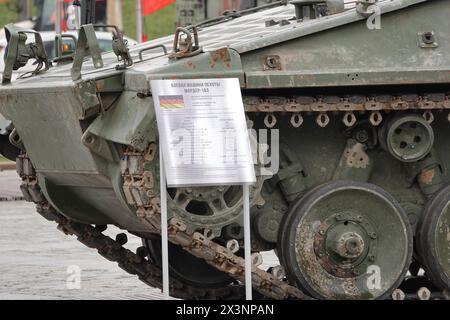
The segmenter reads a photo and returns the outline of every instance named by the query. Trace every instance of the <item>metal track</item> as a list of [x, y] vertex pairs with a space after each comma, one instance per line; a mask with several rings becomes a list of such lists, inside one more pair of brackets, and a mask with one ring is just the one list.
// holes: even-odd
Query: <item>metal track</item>
[[[155, 167], [157, 145], [152, 143], [144, 153], [129, 148], [125, 151], [122, 159], [123, 189], [129, 205], [135, 208], [138, 215], [153, 232], [160, 233], [160, 214], [159, 191], [155, 188], [156, 184], [153, 179], [153, 173], [147, 169]], [[202, 259], [215, 268], [226, 273], [242, 283], [244, 282], [245, 260], [235, 254], [227, 248], [215, 242], [208, 236], [209, 232], [205, 230], [204, 234], [197, 232], [190, 234], [186, 232], [187, 227], [182, 221], [173, 217], [169, 222], [169, 240], [173, 243], [181, 246], [187, 251], [198, 258]], [[312, 299], [295, 287], [290, 285], [271, 274], [252, 265], [252, 277], [253, 289], [267, 297], [275, 299]]]
[[[244, 98], [245, 112], [267, 112], [265, 123], [268, 128], [273, 127], [277, 121], [274, 113], [291, 114], [291, 125], [298, 128], [303, 122], [301, 113], [317, 113], [316, 123], [323, 128], [330, 122], [327, 112], [343, 113], [343, 123], [350, 128], [357, 121], [354, 112], [370, 112], [369, 120], [375, 127], [383, 121], [380, 111], [405, 110], [424, 111], [423, 116], [431, 123], [434, 119], [431, 109], [450, 109], [450, 102], [448, 94], [425, 94], [421, 95], [409, 94], [405, 95], [347, 96], [343, 97], [333, 96], [262, 97], [248, 96]], [[75, 234], [79, 241], [91, 248], [97, 249], [99, 253], [109, 260], [118, 262], [119, 266], [129, 273], [138, 275], [139, 279], [153, 287], [162, 288], [160, 268], [144, 258], [143, 250], [138, 254], [132, 252], [122, 246], [123, 242], [119, 239], [114, 240], [102, 234], [102, 228], [70, 221], [51, 207], [40, 190], [35, 173], [30, 161], [26, 155], [21, 155], [17, 162], [18, 172], [23, 181], [22, 190], [26, 199], [35, 202], [39, 213], [47, 219], [58, 222], [58, 229], [68, 234]], [[219, 289], [194, 288], [171, 278], [171, 296], [189, 299], [243, 299], [244, 260], [224, 246], [212, 241], [207, 230], [202, 234], [198, 232], [192, 234], [186, 233], [186, 225], [176, 217], [169, 220], [169, 240], [173, 243], [181, 246], [187, 251], [211, 265], [235, 278], [238, 282]], [[144, 153], [129, 148], [124, 151], [122, 160], [123, 190], [129, 205], [135, 209], [137, 214], [152, 232], [160, 233], [160, 215], [159, 192], [154, 176], [157, 145], [152, 143]], [[253, 288], [265, 297], [277, 299], [312, 299], [300, 290], [271, 274], [253, 266], [252, 271]]]
[[[27, 201], [35, 202], [37, 207], [37, 212], [50, 221], [55, 221], [58, 225], [58, 229], [68, 235], [75, 235], [80, 242], [90, 248], [96, 249], [104, 257], [110, 261], [117, 262], [120, 268], [131, 274], [138, 276], [140, 280], [150, 286], [157, 288], [162, 288], [162, 275], [160, 267], [152, 263], [146, 258], [147, 252], [144, 247], [140, 247], [135, 253], [123, 247], [125, 234], [119, 234], [115, 240], [101, 233], [107, 228], [102, 226], [97, 227], [87, 224], [78, 223], [70, 220], [59, 213], [47, 202], [38, 185], [35, 172], [28, 157], [23, 153], [17, 160], [17, 171], [22, 179], [23, 183], [21, 188]], [[170, 283], [170, 292], [171, 296], [183, 299], [218, 299], [229, 300], [242, 299], [244, 296], [244, 291], [242, 286], [238, 284], [231, 284], [225, 287], [217, 289], [205, 288], [199, 288], [180, 282], [172, 277]]]
[[341, 112], [354, 111], [377, 111], [400, 110], [411, 110], [450, 109], [450, 95], [443, 93], [424, 93], [422, 94], [403, 94], [393, 95], [389, 94], [383, 95], [352, 95], [334, 96], [330, 95], [304, 96], [269, 96], [265, 97], [255, 96], [244, 96], [244, 103], [246, 112], [288, 112], [292, 113], [299, 112], [328, 112], [337, 111]]
[[264, 121], [266, 127], [270, 128], [274, 127], [277, 122], [276, 114], [278, 113], [290, 115], [290, 124], [296, 128], [301, 126], [303, 122], [303, 114], [316, 114], [316, 123], [321, 127], [325, 127], [330, 123], [329, 113], [336, 114], [342, 114], [342, 121], [347, 127], [351, 127], [357, 122], [356, 113], [368, 113], [368, 119], [373, 126], [377, 126], [381, 124], [383, 120], [382, 112], [407, 111], [422, 112], [423, 117], [429, 122], [433, 122], [434, 118], [432, 111], [448, 111], [447, 119], [450, 121], [450, 95], [445, 93], [422, 93], [424, 94], [372, 95], [360, 95], [326, 96], [321, 95], [315, 96], [269, 96], [265, 97], [255, 96], [244, 96], [244, 102], [245, 112], [254, 113], [266, 113]]

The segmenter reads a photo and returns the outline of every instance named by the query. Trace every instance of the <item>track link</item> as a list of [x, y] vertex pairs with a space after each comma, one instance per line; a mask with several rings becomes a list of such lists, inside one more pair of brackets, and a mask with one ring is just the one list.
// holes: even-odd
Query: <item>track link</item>
[[[133, 275], [137, 275], [139, 279], [148, 285], [157, 288], [162, 288], [162, 274], [159, 266], [151, 263], [146, 257], [147, 253], [144, 247], [138, 248], [137, 254], [124, 247], [117, 241], [102, 233], [107, 227], [97, 227], [72, 221], [56, 211], [47, 201], [41, 191], [37, 183], [37, 177], [29, 159], [25, 154], [21, 154], [17, 160], [17, 170], [23, 182], [21, 188], [26, 200], [36, 203], [37, 212], [48, 220], [56, 222], [58, 229], [68, 235], [75, 235], [79, 241], [89, 248], [96, 249], [99, 254], [110, 261], [117, 262], [120, 268]], [[206, 288], [197, 288], [179, 281], [171, 277], [170, 282], [170, 292], [171, 296], [183, 299], [206, 300], [214, 299], [227, 300], [243, 299], [244, 295], [244, 288], [239, 284], [231, 284], [225, 287], [216, 289]]]

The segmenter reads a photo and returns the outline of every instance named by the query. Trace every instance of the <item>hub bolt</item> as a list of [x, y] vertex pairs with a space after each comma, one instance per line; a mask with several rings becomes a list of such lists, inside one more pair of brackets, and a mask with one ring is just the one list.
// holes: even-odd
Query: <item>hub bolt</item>
[[362, 237], [358, 234], [354, 232], [346, 232], [336, 237], [331, 244], [331, 249], [340, 256], [345, 259], [353, 259], [359, 257], [363, 253], [365, 245]]
[[368, 141], [369, 137], [369, 136], [366, 130], [361, 130], [356, 133], [356, 140], [361, 143], [364, 143]]

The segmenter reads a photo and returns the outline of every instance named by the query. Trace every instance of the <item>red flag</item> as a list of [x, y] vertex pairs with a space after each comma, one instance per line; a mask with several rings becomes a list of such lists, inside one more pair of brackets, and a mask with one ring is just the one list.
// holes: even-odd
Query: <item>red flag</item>
[[143, 15], [149, 15], [175, 2], [175, 0], [142, 0], [143, 8]]

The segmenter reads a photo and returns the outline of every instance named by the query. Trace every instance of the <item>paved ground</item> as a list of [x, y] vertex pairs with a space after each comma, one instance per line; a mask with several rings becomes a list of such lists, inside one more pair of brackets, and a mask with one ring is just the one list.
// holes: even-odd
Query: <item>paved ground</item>
[[0, 200], [15, 200], [23, 198], [19, 188], [21, 182], [16, 172], [12, 170], [6, 171], [0, 171]]
[[[134, 276], [129, 275], [123, 271], [115, 264], [104, 259], [93, 250], [85, 247], [73, 237], [66, 236], [56, 229], [54, 223], [47, 221], [36, 213], [32, 204], [22, 201], [0, 201], [0, 299], [161, 299], [160, 290], [151, 288], [142, 283]], [[0, 197], [7, 195], [11, 198], [20, 195], [19, 186], [20, 182], [14, 171], [0, 172]], [[68, 289], [67, 285], [70, 275], [68, 271], [75, 270], [81, 269], [80, 289]], [[128, 248], [133, 249], [140, 245], [140, 238], [129, 236]], [[275, 260], [273, 254], [264, 255], [265, 264], [274, 264]], [[119, 232], [117, 228], [109, 228], [108, 233], [113, 236]], [[74, 283], [69, 281], [69, 285]]]
[[[0, 271], [1, 277], [0, 284], [0, 299], [157, 299], [161, 297], [159, 290], [151, 288], [140, 282], [136, 277], [129, 275], [112, 263], [99, 256], [94, 250], [87, 248], [81, 244], [73, 237], [66, 236], [57, 230], [54, 223], [47, 221], [35, 213], [33, 204], [21, 202], [0, 202]], [[67, 289], [67, 282], [70, 275], [68, 271], [75, 270], [81, 269], [80, 278], [81, 289]], [[137, 247], [140, 239], [130, 237], [129, 247]]]

